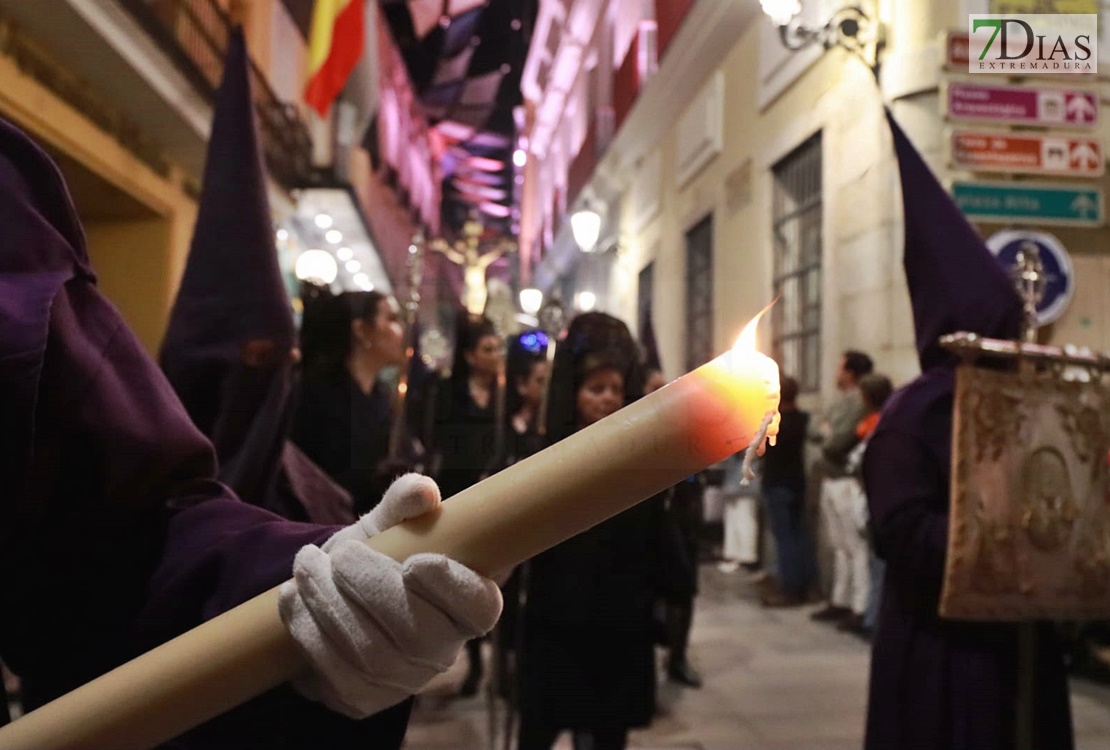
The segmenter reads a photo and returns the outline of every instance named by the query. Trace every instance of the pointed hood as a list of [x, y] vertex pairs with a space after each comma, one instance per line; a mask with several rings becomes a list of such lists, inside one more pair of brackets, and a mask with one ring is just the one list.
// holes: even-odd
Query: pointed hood
[[277, 466], [288, 422], [291, 369], [289, 354], [294, 342], [293, 314], [279, 268], [249, 79], [249, 60], [241, 27], [230, 34], [223, 76], [217, 96], [197, 220], [188, 260], [161, 352], [161, 365], [197, 426], [215, 442], [220, 461], [221, 477], [249, 501], [261, 504], [260, 494]]
[[914, 317], [916, 343], [922, 372], [936, 366], [954, 364], [957, 358], [937, 345], [939, 336], [960, 331], [969, 331], [986, 337], [1015, 338], [1021, 333], [1022, 304], [1012, 282], [891, 115], [886, 111], [899, 164], [904, 210], [904, 265]]
[[644, 311], [644, 315], [641, 326], [641, 345], [644, 355], [643, 365], [646, 370], [656, 370], [662, 372], [662, 368], [656, 338], [652, 321], [652, 316], [650, 308]]
[[84, 235], [60, 171], [47, 154], [18, 129], [0, 118], [0, 225], [4, 242], [0, 244], [0, 352], [0, 448], [0, 487], [18, 499], [22, 489], [31, 448], [39, 383], [47, 341], [52, 302], [67, 281], [77, 276], [92, 283], [96, 279], [89, 265]]

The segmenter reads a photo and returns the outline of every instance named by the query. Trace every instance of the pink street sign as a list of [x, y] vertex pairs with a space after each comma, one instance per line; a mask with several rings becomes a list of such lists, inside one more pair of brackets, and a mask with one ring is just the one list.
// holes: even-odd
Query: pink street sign
[[1098, 98], [1095, 92], [1075, 89], [973, 84], [953, 82], [949, 84], [946, 99], [948, 119], [1047, 125], [1066, 125], [1089, 128], [1097, 125], [1099, 110]]

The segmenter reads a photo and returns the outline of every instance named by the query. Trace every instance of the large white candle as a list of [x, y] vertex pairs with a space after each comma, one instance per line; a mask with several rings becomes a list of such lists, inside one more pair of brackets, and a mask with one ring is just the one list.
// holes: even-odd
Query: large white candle
[[[779, 375], [776, 363], [754, 349], [757, 318], [747, 325], [734, 349], [614, 414], [447, 500], [436, 512], [387, 531], [369, 541], [370, 546], [398, 560], [425, 551], [444, 553], [485, 574], [507, 569], [657, 493], [748, 446], [755, 439], [767, 414], [778, 411]], [[279, 619], [275, 588], [85, 685], [0, 730], [0, 747], [26, 750], [141, 750], [154, 746], [277, 685], [307, 666]], [[777, 418], [769, 433], [777, 432]]]

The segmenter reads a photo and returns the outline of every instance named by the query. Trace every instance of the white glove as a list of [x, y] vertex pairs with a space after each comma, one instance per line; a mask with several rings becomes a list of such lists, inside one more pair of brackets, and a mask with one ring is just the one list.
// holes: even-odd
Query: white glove
[[377, 713], [419, 691], [431, 678], [451, 667], [465, 642], [490, 631], [500, 615], [503, 601], [497, 584], [441, 554], [421, 553], [401, 563], [371, 549], [361, 541], [405, 520], [431, 511], [441, 502], [438, 487], [430, 478], [410, 473], [394, 481], [375, 510], [335, 534], [322, 548], [308, 544], [295, 557], [293, 579], [280, 587], [279, 610], [285, 626], [310, 659], [312, 670], [292, 683], [300, 693], [354, 719]]

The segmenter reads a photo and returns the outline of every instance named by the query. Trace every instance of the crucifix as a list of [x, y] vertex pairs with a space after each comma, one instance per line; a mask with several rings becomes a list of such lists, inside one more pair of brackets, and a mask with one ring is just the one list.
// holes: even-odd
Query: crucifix
[[487, 298], [486, 274], [488, 267], [507, 252], [516, 250], [516, 243], [510, 240], [502, 239], [492, 248], [482, 252], [480, 248], [484, 226], [474, 219], [470, 219], [463, 224], [461, 237], [453, 245], [441, 238], [431, 240], [429, 248], [444, 255], [447, 259], [463, 268], [464, 272], [464, 288], [462, 298], [463, 305], [469, 313], [479, 315], [484, 312]]

